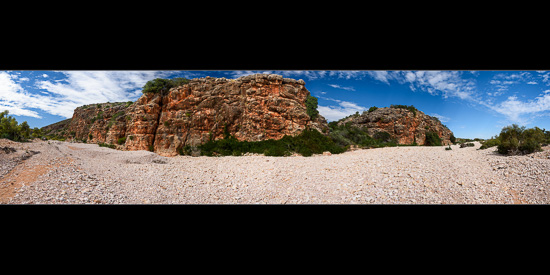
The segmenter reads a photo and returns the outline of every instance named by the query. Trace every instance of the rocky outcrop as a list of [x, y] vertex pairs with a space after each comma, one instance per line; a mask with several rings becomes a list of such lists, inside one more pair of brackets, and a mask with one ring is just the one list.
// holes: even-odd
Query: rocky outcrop
[[368, 134], [372, 136], [377, 132], [383, 131], [388, 133], [396, 140], [398, 144], [412, 144], [415, 142], [419, 145], [424, 145], [427, 132], [435, 132], [442, 140], [442, 145], [447, 145], [451, 144], [450, 137], [453, 133], [436, 118], [425, 114], [417, 109], [413, 111], [409, 109], [385, 107], [387, 108], [379, 108], [370, 112], [364, 112], [360, 115], [353, 115], [347, 118], [340, 120], [337, 124], [344, 124], [350, 122], [353, 126], [367, 129]]
[[327, 121], [320, 115], [313, 121], [306, 112], [305, 102], [310, 93], [305, 87], [305, 81], [285, 78], [279, 75], [256, 74], [233, 79], [207, 77], [191, 80], [186, 84], [172, 88], [164, 93], [146, 93], [135, 102], [94, 104], [77, 108], [65, 132], [66, 137], [96, 143], [103, 142], [111, 144], [118, 144], [119, 149], [134, 150], [150, 150], [165, 156], [175, 156], [179, 149], [185, 146], [196, 146], [211, 140], [222, 139], [227, 132], [242, 141], [257, 141], [269, 139], [279, 139], [286, 135], [297, 135], [307, 127], [316, 129], [323, 133], [328, 131]]

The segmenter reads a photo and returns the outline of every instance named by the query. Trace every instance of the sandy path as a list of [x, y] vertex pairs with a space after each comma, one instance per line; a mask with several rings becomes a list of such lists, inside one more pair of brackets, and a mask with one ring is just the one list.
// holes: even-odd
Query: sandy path
[[[81, 144], [50, 141], [50, 144], [41, 141], [28, 144], [31, 149], [41, 152], [24, 161], [25, 169], [16, 168], [20, 184], [7, 202], [14, 204], [40, 203], [174, 204], [386, 204], [510, 204], [518, 203], [543, 204], [549, 203], [548, 188], [550, 181], [550, 150], [529, 156], [506, 157], [495, 154], [494, 149], [478, 150], [479, 142], [475, 147], [461, 148], [457, 145], [450, 151], [445, 151], [444, 147], [399, 147], [352, 151], [337, 155], [305, 157], [274, 157], [256, 156], [234, 157], [197, 157], [181, 156], [170, 158], [162, 157], [148, 151], [119, 151], [90, 144]], [[14, 175], [0, 176], [0, 188], [14, 181]]]

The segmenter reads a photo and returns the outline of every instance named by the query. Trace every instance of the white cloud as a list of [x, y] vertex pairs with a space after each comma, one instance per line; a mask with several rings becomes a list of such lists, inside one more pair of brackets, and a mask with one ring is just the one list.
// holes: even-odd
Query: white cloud
[[550, 93], [545, 93], [545, 94], [535, 98], [534, 100], [529, 100], [525, 102], [520, 100], [515, 96], [510, 96], [504, 101], [498, 104], [494, 105], [484, 105], [497, 112], [505, 116], [512, 122], [524, 124], [530, 120], [523, 117], [525, 115], [536, 114], [541, 112], [550, 111]]
[[37, 112], [23, 108], [31, 104], [35, 99], [32, 95], [24, 91], [22, 87], [17, 83], [13, 80], [16, 78], [6, 72], [0, 72], [0, 111], [8, 110], [10, 114], [15, 115], [29, 116], [31, 117], [42, 118]]
[[462, 78], [462, 71], [409, 71], [407, 72], [392, 72], [390, 75], [400, 83], [409, 83], [411, 90], [415, 91], [417, 90], [425, 91], [433, 95], [441, 94], [442, 98], [457, 97], [464, 100], [465, 99], [473, 100], [475, 97], [475, 83], [471, 80]]
[[13, 103], [9, 102], [2, 102], [0, 99], [0, 111], [8, 110], [10, 115], [26, 116], [31, 117], [42, 118], [37, 112], [30, 110], [24, 109], [14, 105]]
[[358, 112], [360, 113], [368, 109], [364, 107], [357, 105], [356, 103], [345, 101], [329, 98], [324, 97], [320, 97], [321, 99], [333, 101], [337, 103], [338, 105], [323, 106], [319, 105], [318, 108], [319, 113], [329, 121], [335, 121], [355, 113]]
[[334, 88], [346, 90], [353, 91], [355, 91], [355, 88], [351, 86], [341, 86], [337, 84], [326, 84]]
[[368, 74], [368, 71], [328, 71], [328, 76], [331, 77], [341, 78], [348, 79], [361, 79], [366, 75]]
[[390, 79], [391, 78], [388, 72], [386, 71], [367, 71], [367, 74], [373, 78], [380, 81], [385, 83], [389, 85], [389, 83], [388, 79]]
[[437, 95], [441, 94], [442, 98], [457, 97], [461, 99], [465, 99], [474, 100], [475, 96], [475, 85], [474, 81], [467, 79], [462, 79], [462, 71], [392, 71], [388, 72], [384, 71], [370, 71], [366, 73], [371, 77], [384, 83], [389, 84], [389, 80], [394, 80], [401, 84], [409, 84], [409, 88], [413, 91], [421, 90], [427, 92], [432, 95]]
[[429, 115], [435, 117], [436, 117], [442, 122], [449, 122], [451, 119], [448, 117], [441, 115], [440, 115], [436, 113], [432, 113], [432, 114]]
[[42, 109], [50, 113], [66, 117], [71, 117], [74, 109], [79, 106], [93, 103], [112, 102], [117, 102], [135, 100], [140, 94], [141, 87], [149, 80], [159, 77], [169, 72], [140, 71], [68, 71], [63, 73], [67, 76], [66, 83], [54, 81], [42, 81], [38, 82], [38, 87], [47, 91], [55, 95], [55, 101], [64, 105], [62, 109], [58, 111], [48, 108]]
[[530, 81], [526, 83], [530, 85], [534, 85], [539, 84], [535, 81]]
[[83, 105], [95, 103], [128, 101], [137, 99], [141, 94], [141, 87], [149, 80], [169, 74], [171, 72], [165, 71], [156, 72], [152, 71], [68, 71], [62, 72], [67, 78], [62, 82], [58, 80], [39, 80], [35, 82], [36, 87], [46, 91], [39, 91], [40, 94], [27, 92], [8, 72], [0, 72], [0, 108], [6, 108], [13, 114], [42, 118], [37, 112], [29, 109], [38, 109], [50, 114], [68, 118], [72, 117], [75, 108]]
[[47, 74], [43, 74], [42, 77], [47, 78], [49, 76]]

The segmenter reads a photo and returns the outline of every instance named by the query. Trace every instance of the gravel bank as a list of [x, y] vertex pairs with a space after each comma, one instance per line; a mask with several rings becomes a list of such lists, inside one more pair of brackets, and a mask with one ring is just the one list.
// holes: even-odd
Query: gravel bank
[[[481, 146], [462, 148], [456, 145], [450, 147], [454, 150], [447, 151], [442, 147], [399, 147], [352, 151], [337, 155], [319, 155], [311, 157], [277, 157], [255, 156], [231, 157], [198, 157], [182, 156], [167, 158], [145, 151], [119, 151], [90, 144], [37, 141], [25, 144], [31, 150], [41, 152], [21, 162], [4, 175], [0, 175], [0, 186], [15, 185], [13, 197], [6, 197], [2, 203], [19, 204], [242, 204], [517, 204], [549, 204], [548, 185], [550, 181], [550, 149], [528, 156], [507, 157], [496, 154], [493, 149], [475, 150]], [[9, 165], [10, 160], [3, 163], [0, 159], [0, 165]]]

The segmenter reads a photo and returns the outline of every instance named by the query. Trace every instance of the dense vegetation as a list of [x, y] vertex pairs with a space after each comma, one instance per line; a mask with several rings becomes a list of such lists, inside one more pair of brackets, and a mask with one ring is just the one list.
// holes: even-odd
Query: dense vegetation
[[425, 144], [423, 145], [430, 146], [441, 146], [441, 139], [436, 132], [426, 132], [425, 135]]
[[180, 86], [189, 83], [189, 79], [178, 77], [176, 78], [170, 79], [166, 79], [158, 78], [148, 81], [144, 86], [142, 90], [142, 93], [166, 93], [170, 88]]
[[31, 138], [41, 137], [42, 135], [41, 130], [37, 128], [31, 129], [26, 121], [20, 124], [12, 116], [8, 116], [9, 112], [10, 111], [6, 110], [0, 113], [0, 138], [4, 138], [19, 142], [24, 142]]
[[[254, 153], [263, 154], [267, 156], [288, 156], [295, 152], [305, 156], [310, 156], [313, 154], [320, 154], [326, 151], [336, 154], [344, 152], [345, 149], [337, 145], [329, 138], [323, 135], [316, 130], [310, 129], [305, 129], [302, 133], [296, 136], [285, 136], [281, 139], [277, 140], [270, 139], [256, 142], [240, 141], [226, 131], [224, 139], [216, 140], [211, 140], [204, 144], [198, 146], [201, 155], [208, 156], [226, 156], [230, 155], [239, 156], [245, 153]], [[191, 155], [193, 148], [186, 146], [177, 151], [181, 154]]]
[[366, 129], [356, 127], [352, 126], [349, 122], [345, 124], [340, 125], [336, 122], [329, 122], [329, 127], [331, 130], [329, 136], [336, 144], [345, 148], [346, 149], [353, 145], [369, 148], [376, 148], [390, 146], [397, 146], [397, 143], [395, 139], [392, 139], [390, 134], [382, 131], [375, 133], [372, 137], [368, 134]]
[[416, 115], [416, 113], [417, 109], [412, 105], [409, 106], [405, 105], [392, 105], [394, 104], [390, 105], [390, 108], [397, 108], [406, 109], [412, 112], [415, 117]]
[[493, 137], [484, 142], [480, 149], [484, 149], [497, 146], [497, 150], [500, 154], [511, 155], [523, 155], [539, 151], [541, 151], [541, 147], [550, 144], [550, 131], [536, 127], [526, 129], [525, 126], [520, 127], [516, 124], [504, 127], [498, 136]]

